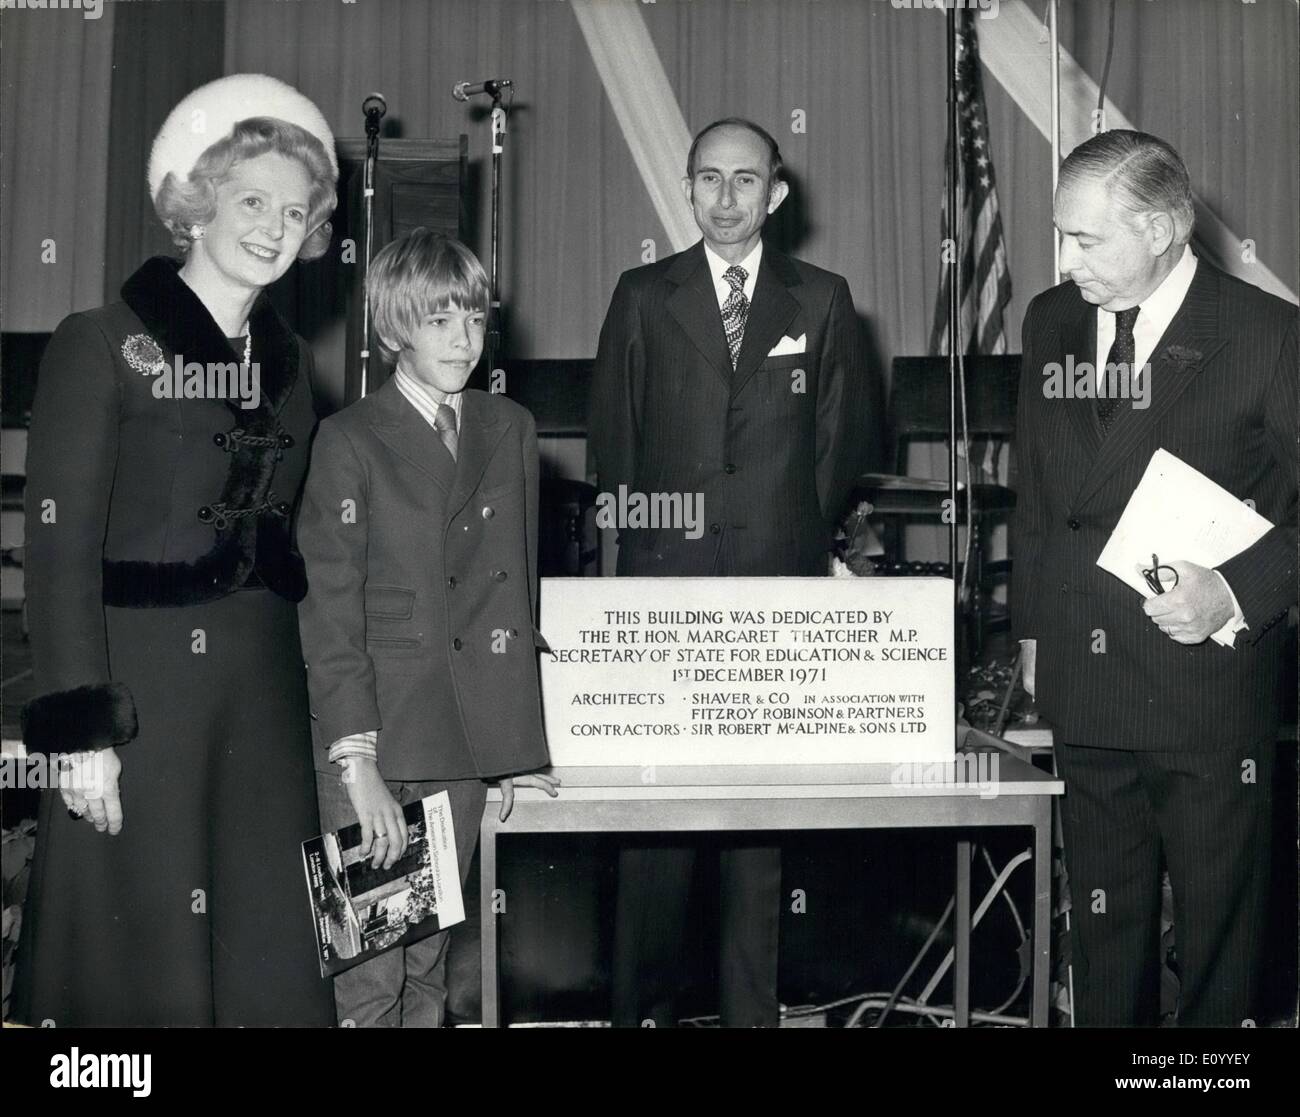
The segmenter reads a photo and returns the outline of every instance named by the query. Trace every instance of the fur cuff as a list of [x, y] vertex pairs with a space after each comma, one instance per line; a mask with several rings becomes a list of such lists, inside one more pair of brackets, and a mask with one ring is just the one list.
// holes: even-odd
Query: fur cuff
[[28, 703], [22, 713], [23, 740], [28, 755], [46, 755], [56, 752], [92, 751], [126, 743], [138, 734], [136, 709], [129, 688], [119, 683], [84, 686], [43, 695]]

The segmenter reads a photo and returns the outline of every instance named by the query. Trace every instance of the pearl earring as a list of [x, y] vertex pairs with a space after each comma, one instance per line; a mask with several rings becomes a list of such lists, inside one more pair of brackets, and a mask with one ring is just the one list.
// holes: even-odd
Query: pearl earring
[[205, 235], [205, 228], [202, 224], [197, 224], [192, 225], [189, 231], [192, 239], [197, 240], [202, 239]]

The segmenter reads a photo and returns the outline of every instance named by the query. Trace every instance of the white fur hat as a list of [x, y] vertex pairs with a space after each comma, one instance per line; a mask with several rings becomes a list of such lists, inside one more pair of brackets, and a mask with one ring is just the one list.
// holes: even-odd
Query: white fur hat
[[275, 78], [260, 74], [236, 74], [217, 79], [194, 90], [179, 102], [167, 117], [153, 143], [148, 168], [148, 186], [151, 200], [155, 200], [168, 172], [185, 181], [204, 150], [229, 136], [238, 122], [251, 117], [274, 117], [299, 126], [321, 141], [328, 156], [335, 180], [339, 176], [333, 134], [317, 107], [293, 87]]

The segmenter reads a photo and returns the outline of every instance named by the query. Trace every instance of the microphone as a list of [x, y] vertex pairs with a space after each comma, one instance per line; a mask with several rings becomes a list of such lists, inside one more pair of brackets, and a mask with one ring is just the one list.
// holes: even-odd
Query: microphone
[[365, 126], [367, 134], [377, 136], [380, 128], [380, 121], [385, 116], [387, 108], [386, 99], [379, 92], [374, 92], [365, 98], [362, 107], [366, 122]]
[[503, 89], [514, 87], [511, 79], [489, 79], [479, 83], [459, 82], [453, 86], [452, 95], [455, 100], [465, 102], [473, 95], [485, 93], [494, 98], [498, 97]]

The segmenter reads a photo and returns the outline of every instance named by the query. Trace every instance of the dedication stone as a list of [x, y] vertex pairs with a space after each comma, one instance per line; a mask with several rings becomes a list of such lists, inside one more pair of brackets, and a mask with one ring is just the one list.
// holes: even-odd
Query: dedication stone
[[952, 586], [945, 578], [639, 578], [543, 579], [540, 624], [551, 650], [541, 656], [543, 703], [551, 758], [556, 766], [619, 765], [885, 763], [954, 759], [954, 684]]

